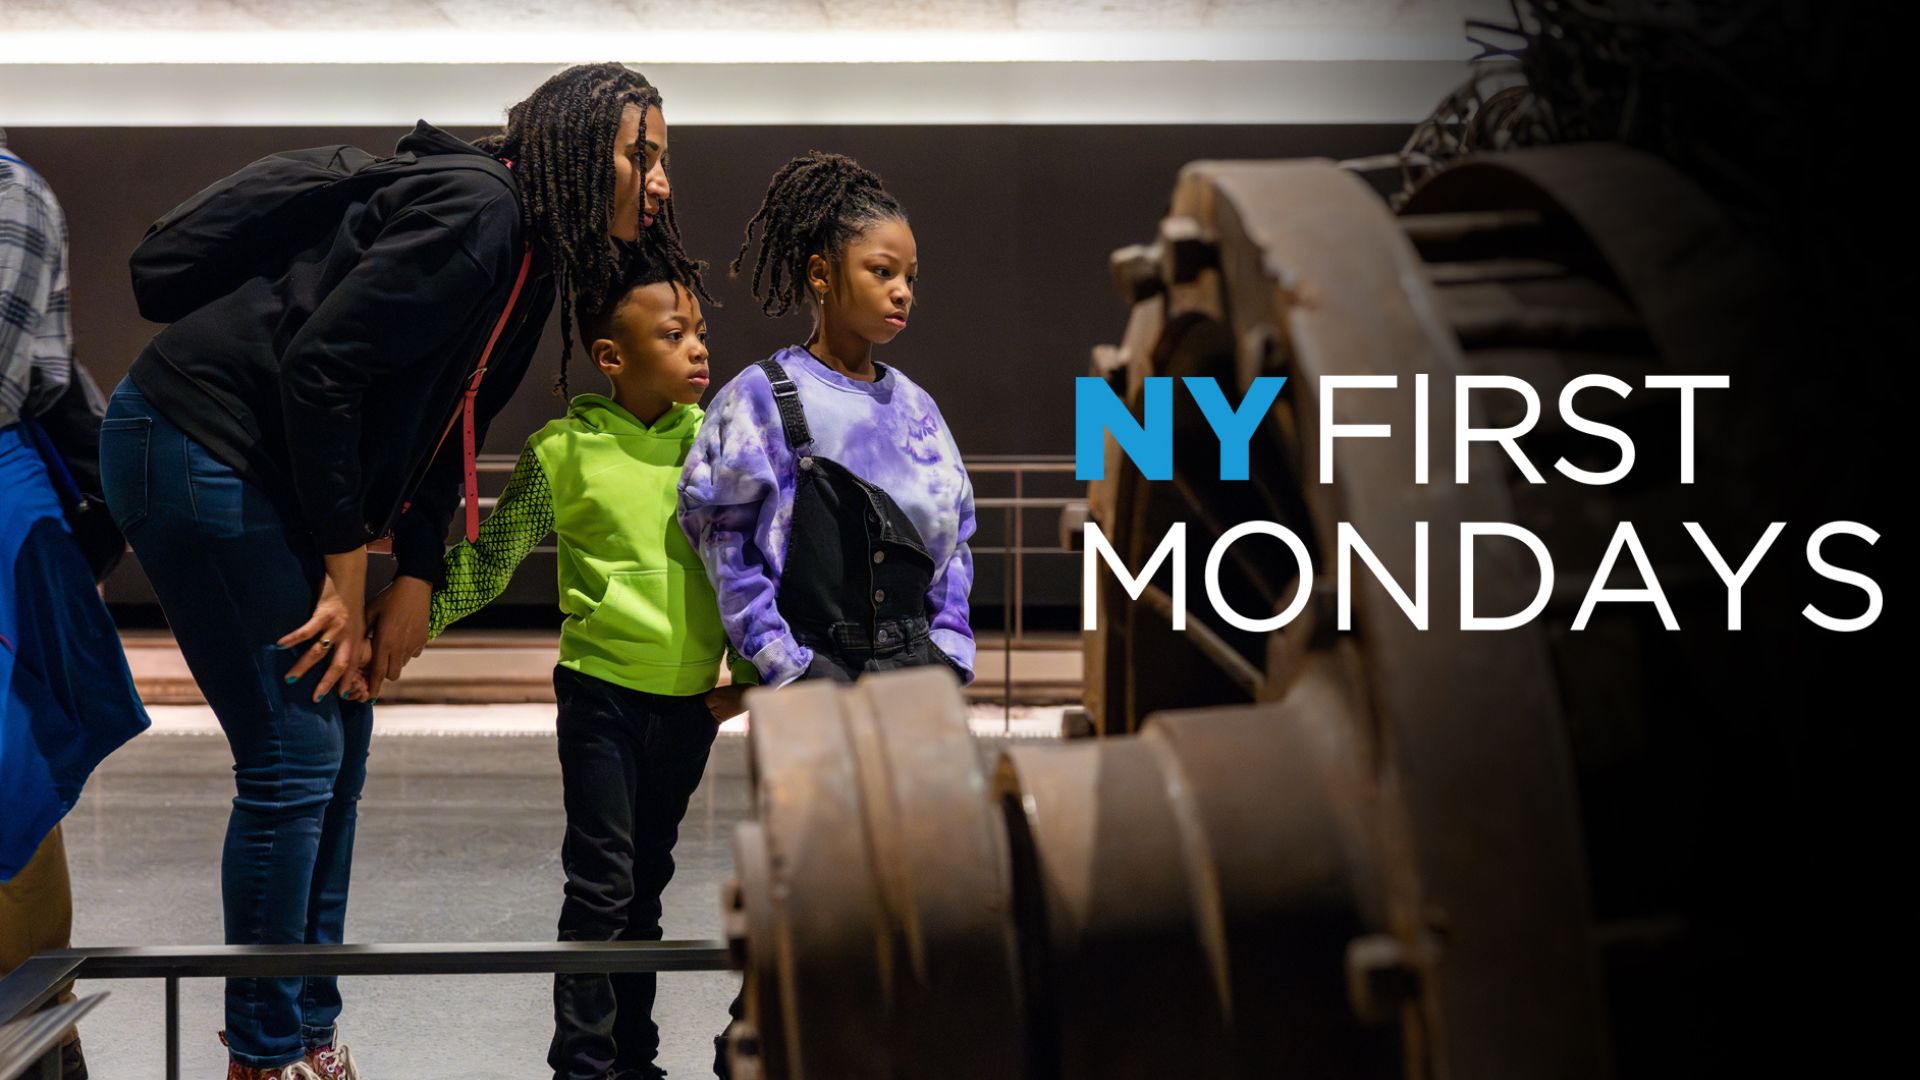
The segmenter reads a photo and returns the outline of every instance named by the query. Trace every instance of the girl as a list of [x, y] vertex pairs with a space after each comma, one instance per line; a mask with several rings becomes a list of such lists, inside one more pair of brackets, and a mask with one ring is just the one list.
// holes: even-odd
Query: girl
[[[285, 229], [306, 245], [172, 323], [143, 352], [113, 398], [101, 437], [105, 493], [233, 750], [237, 788], [221, 869], [228, 943], [339, 943], [343, 929], [356, 816], [371, 728], [370, 700], [425, 643], [431, 587], [440, 580], [446, 530], [462, 484], [464, 432], [476, 446], [523, 376], [555, 299], [603, 294], [615, 279], [621, 244], [639, 242], [688, 267], [672, 217], [660, 94], [644, 77], [615, 63], [568, 68], [511, 109], [503, 132], [471, 146], [423, 123], [399, 145], [412, 163], [379, 186], [343, 185], [344, 202], [313, 211], [328, 218]], [[333, 1030], [341, 1005], [334, 978], [229, 979], [226, 999], [231, 1078], [356, 1075]], [[391, 530], [399, 577], [368, 608], [363, 601], [368, 542]], [[150, 241], [136, 258], [208, 273], [180, 249], [154, 260]], [[562, 380], [572, 333], [563, 308]], [[471, 394], [476, 364], [490, 370]]]
[[971, 488], [957, 448], [932, 398], [900, 370], [874, 360], [874, 348], [892, 342], [908, 326], [918, 272], [916, 246], [904, 213], [876, 175], [844, 156], [812, 152], [777, 171], [731, 270], [737, 274], [758, 233], [752, 288], [767, 314], [777, 317], [804, 305], [814, 316], [807, 343], [786, 348], [735, 378], [717, 394], [679, 484], [681, 522], [707, 567], [730, 640], [772, 687], [806, 676], [852, 681], [859, 673], [944, 662], [964, 681], [971, 679], [975, 647], [967, 616], [972, 567], [967, 542], [975, 528]]
[[[850, 682], [859, 674], [942, 662], [970, 682], [976, 654], [967, 608], [973, 568], [967, 543], [975, 527], [971, 487], [956, 446], [932, 398], [896, 368], [874, 360], [873, 349], [896, 339], [910, 319], [918, 273], [917, 249], [903, 210], [874, 174], [844, 156], [813, 152], [791, 161], [775, 174], [731, 270], [737, 275], [759, 232], [752, 287], [766, 314], [776, 317], [803, 306], [814, 316], [806, 344], [785, 348], [734, 378], [717, 394], [680, 478], [680, 521], [705, 563], [731, 643], [770, 687], [807, 677]], [[724, 1034], [716, 1039], [715, 1074], [730, 1077]], [[730, 1012], [739, 1019], [742, 1001], [736, 996]]]

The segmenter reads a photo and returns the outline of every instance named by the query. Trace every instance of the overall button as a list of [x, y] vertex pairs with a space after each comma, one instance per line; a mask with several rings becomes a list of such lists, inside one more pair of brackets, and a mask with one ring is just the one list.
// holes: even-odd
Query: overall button
[[799, 467], [804, 470], [810, 470], [814, 468], [814, 461], [811, 456], [801, 457], [798, 463]]
[[873, 594], [873, 599], [876, 603], [885, 601], [886, 596], [885, 591], [876, 589]]
[[883, 563], [885, 559], [885, 551], [875, 551], [872, 556], [872, 561], [876, 564]]

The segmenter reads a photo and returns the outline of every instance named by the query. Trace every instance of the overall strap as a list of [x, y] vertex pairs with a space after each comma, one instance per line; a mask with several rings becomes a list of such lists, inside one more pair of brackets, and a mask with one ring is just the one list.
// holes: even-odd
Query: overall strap
[[770, 356], [757, 363], [770, 382], [788, 445], [797, 454], [804, 454], [812, 439], [798, 390], [778, 361]]

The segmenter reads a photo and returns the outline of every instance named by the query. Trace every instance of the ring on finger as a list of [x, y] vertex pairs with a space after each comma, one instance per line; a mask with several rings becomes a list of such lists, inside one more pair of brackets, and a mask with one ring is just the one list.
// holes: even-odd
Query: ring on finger
[[332, 639], [323, 637], [319, 642], [320, 647], [324, 650], [330, 650], [333, 645]]

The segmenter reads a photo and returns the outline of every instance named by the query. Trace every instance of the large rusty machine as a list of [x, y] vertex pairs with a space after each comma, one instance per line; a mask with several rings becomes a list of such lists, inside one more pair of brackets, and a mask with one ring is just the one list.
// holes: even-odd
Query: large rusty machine
[[[1218, 555], [1221, 591], [1249, 619], [1300, 608], [1283, 630], [1251, 634], [1190, 603], [1181, 631], [1165, 574], [1136, 596], [1103, 573], [1085, 646], [1089, 738], [990, 750], [969, 738], [961, 696], [944, 672], [909, 672], [844, 687], [801, 685], [749, 697], [756, 820], [740, 829], [728, 927], [746, 978], [746, 1015], [733, 1040], [737, 1076], [792, 1078], [1576, 1078], [1708, 1075], [1767, 1056], [1759, 1041], [1720, 1042], [1732, 1012], [1753, 1027], [1791, 1018], [1787, 921], [1806, 917], [1807, 878], [1772, 856], [1798, 841], [1792, 757], [1808, 746], [1808, 681], [1786, 665], [1838, 662], [1844, 642], [1801, 651], [1804, 574], [1760, 574], [1746, 592], [1747, 630], [1726, 633], [1728, 595], [1683, 528], [1692, 522], [1741, 552], [1809, 491], [1837, 506], [1852, 494], [1777, 430], [1840, 436], [1841, 423], [1792, 411], [1789, 362], [1806, 346], [1805, 298], [1750, 226], [1669, 159], [1614, 142], [1512, 139], [1529, 115], [1512, 88], [1485, 95], [1455, 125], [1425, 126], [1395, 165], [1408, 182], [1390, 193], [1368, 176], [1380, 162], [1197, 162], [1184, 169], [1151, 242], [1113, 253], [1113, 281], [1129, 309], [1120, 339], [1094, 350], [1092, 370], [1140, 415], [1146, 378], [1213, 377], [1232, 397], [1265, 375], [1289, 380], [1251, 445], [1248, 480], [1218, 479], [1219, 444], [1194, 404], [1177, 398], [1173, 479], [1149, 481], [1112, 442], [1090, 513], [1126, 565], [1141, 568], [1176, 522], [1196, 555], [1246, 520], [1284, 523], [1311, 549], [1313, 581], [1276, 541], [1251, 536]], [[1640, 388], [1651, 375], [1731, 374], [1739, 404], [1696, 416], [1697, 485], [1679, 482], [1678, 395], [1583, 396], [1583, 412], [1633, 434], [1642, 462], [1618, 484], [1528, 483], [1498, 447], [1472, 443], [1466, 485], [1454, 477], [1454, 375], [1514, 375], [1552, 402], [1570, 379], [1600, 372]], [[1502, 633], [1460, 632], [1460, 522], [1514, 522], [1543, 540], [1559, 572], [1541, 617]], [[1332, 483], [1319, 483], [1320, 381], [1336, 375], [1397, 376], [1399, 392], [1343, 396], [1338, 422], [1414, 429], [1413, 377], [1427, 375], [1432, 483], [1417, 483], [1406, 438], [1343, 440]], [[1645, 605], [1601, 605], [1582, 630], [1572, 625], [1616, 524], [1631, 520], [1686, 634], [1670, 633]], [[1354, 574], [1347, 629], [1332, 574], [1341, 524], [1362, 534], [1394, 581], [1414, 582], [1416, 522], [1429, 525], [1433, 629], [1417, 630], [1375, 573]], [[1518, 545], [1477, 548], [1476, 609], [1507, 614], [1528, 606], [1539, 574]], [[1605, 469], [1618, 454], [1548, 413], [1519, 443], [1531, 460]], [[1477, 423], [1512, 423], [1514, 398], [1471, 397]], [[1202, 596], [1200, 558], [1189, 558], [1186, 597]], [[1574, 29], [1597, 9], [1554, 3]]]
[[[1492, 155], [1435, 174], [1394, 213], [1362, 176], [1328, 161], [1199, 162], [1184, 170], [1154, 242], [1114, 254], [1115, 282], [1132, 306], [1121, 343], [1095, 350], [1095, 371], [1137, 407], [1145, 377], [1212, 375], [1242, 391], [1262, 374], [1291, 380], [1253, 445], [1249, 481], [1219, 481], [1216, 442], [1196, 413], [1176, 413], [1175, 479], [1147, 482], [1116, 449], [1091, 494], [1093, 516], [1130, 567], [1142, 566], [1173, 522], [1186, 521], [1196, 551], [1245, 519], [1282, 521], [1308, 540], [1321, 581], [1299, 581], [1284, 550], [1251, 538], [1226, 550], [1221, 588], [1243, 615], [1264, 618], [1310, 591], [1299, 618], [1274, 634], [1243, 633], [1195, 605], [1178, 632], [1162, 581], [1133, 599], [1107, 574], [1086, 644], [1087, 708], [1100, 737], [986, 753], [969, 738], [960, 694], [943, 672], [873, 678], [851, 688], [806, 684], [750, 698], [757, 821], [740, 829], [730, 928], [746, 972], [747, 1021], [735, 1043], [742, 1074], [773, 1078], [1590, 1077], [1649, 1074], [1684, 1011], [1697, 955], [1673, 803], [1699, 698], [1657, 671], [1657, 656], [1710, 663], [1725, 637], [1670, 637], [1641, 609], [1568, 628], [1615, 522], [1634, 520], [1682, 617], [1711, 623], [1726, 600], [1716, 578], [1686, 561], [1682, 520], [1715, 523], [1753, 492], [1683, 488], [1669, 461], [1613, 488], [1525, 484], [1495, 446], [1475, 444], [1471, 484], [1416, 483], [1404, 441], [1342, 442], [1334, 484], [1317, 484], [1317, 381], [1332, 374], [1386, 375], [1521, 374], [1549, 401], [1575, 374], [1737, 371], [1762, 379], [1783, 335], [1770, 313], [1768, 265], [1688, 182], [1654, 158], [1603, 143]], [[1365, 535], [1395, 580], [1413, 582], [1413, 522], [1430, 523], [1433, 612], [1458, 609], [1459, 521], [1517, 522], [1547, 541], [1562, 569], [1544, 616], [1498, 634], [1415, 629], [1374, 575], [1355, 576], [1350, 631], [1338, 631], [1329, 563], [1341, 521]], [[1474, 584], [1479, 611], [1524, 608], [1538, 578], [1515, 554], [1485, 549]], [[1656, 445], [1677, 430], [1677, 402], [1640, 397], [1606, 418]], [[1746, 477], [1742, 440], [1702, 415], [1701, 470]], [[1343, 397], [1341, 422], [1412, 424], [1407, 394]], [[1548, 423], [1522, 441], [1536, 459], [1596, 453]], [[1452, 432], [1453, 395], [1434, 391], [1431, 430]], [[1452, 441], [1432, 439], [1432, 475], [1453, 477]]]

